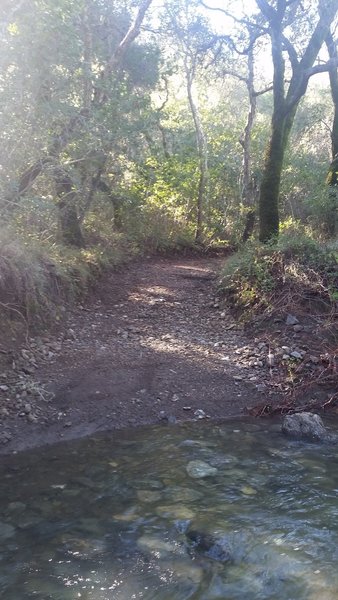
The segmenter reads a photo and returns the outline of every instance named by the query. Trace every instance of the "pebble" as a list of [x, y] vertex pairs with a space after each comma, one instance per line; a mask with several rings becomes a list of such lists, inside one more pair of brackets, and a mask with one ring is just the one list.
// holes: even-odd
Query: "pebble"
[[140, 501], [144, 503], [150, 503], [158, 501], [161, 497], [161, 493], [156, 491], [146, 490], [138, 490], [137, 492], [137, 496]]
[[299, 322], [299, 321], [296, 316], [289, 314], [288, 314], [286, 318], [286, 325], [288, 325], [293, 326], [298, 324]]
[[198, 409], [194, 411], [194, 416], [198, 418], [199, 419], [204, 419], [208, 417], [203, 409]]
[[4, 431], [0, 433], [0, 443], [5, 444], [7, 444], [12, 438], [12, 436], [10, 432], [8, 431]]
[[275, 358], [274, 354], [270, 353], [269, 353], [267, 357], [267, 363], [269, 367], [271, 367], [275, 366]]
[[38, 421], [38, 419], [35, 414], [34, 416], [32, 413], [29, 413], [27, 417], [27, 420], [32, 423], [37, 423]]
[[257, 491], [253, 488], [250, 486], [244, 486], [241, 488], [241, 492], [245, 495], [256, 495], [257, 493]]
[[75, 331], [71, 328], [69, 328], [66, 333], [66, 334], [65, 338], [71, 340], [76, 340], [76, 336]]

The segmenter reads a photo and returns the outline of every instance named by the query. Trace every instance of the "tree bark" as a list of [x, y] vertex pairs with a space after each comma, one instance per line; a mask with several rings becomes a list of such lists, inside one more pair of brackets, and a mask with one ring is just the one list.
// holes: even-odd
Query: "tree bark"
[[[299, 61], [296, 50], [284, 34], [282, 25], [287, 9], [291, 4], [283, 0], [277, 0], [276, 9], [265, 0], [255, 0], [269, 25], [269, 33], [271, 38], [272, 58], [274, 71], [273, 84], [273, 110], [270, 142], [267, 151], [260, 192], [259, 204], [260, 226], [260, 240], [265, 243], [279, 234], [279, 196], [281, 177], [285, 150], [299, 101], [306, 92], [310, 77], [316, 73], [330, 70], [332, 60], [324, 65], [313, 66], [319, 51], [329, 33], [331, 24], [338, 10], [338, 0], [332, 0], [328, 3], [319, 0], [319, 20]], [[284, 78], [285, 64], [283, 53], [286, 49], [288, 53], [292, 70], [291, 81], [286, 95]]]
[[[338, 71], [337, 67], [332, 66], [329, 71], [329, 75], [331, 92], [334, 110], [334, 114], [331, 133], [332, 151], [333, 160], [338, 153]], [[333, 38], [330, 32], [326, 39], [326, 43], [329, 55], [331, 59], [337, 59], [337, 55], [338, 56], [336, 43]]]
[[251, 145], [252, 131], [254, 124], [256, 114], [257, 102], [257, 96], [254, 87], [254, 61], [253, 44], [250, 44], [248, 52], [248, 75], [246, 80], [246, 84], [248, 92], [249, 102], [249, 109], [243, 138], [240, 142], [243, 148], [242, 175], [242, 190], [241, 194], [243, 205], [248, 209], [242, 239], [244, 243], [250, 238], [253, 232], [256, 218], [256, 187], [254, 179], [252, 175], [251, 162]]
[[199, 177], [197, 201], [197, 215], [196, 224], [195, 241], [197, 244], [201, 244], [203, 240], [203, 214], [204, 210], [208, 176], [208, 166], [207, 143], [198, 109], [194, 99], [193, 92], [194, 65], [188, 65], [187, 59], [185, 59], [185, 65], [188, 99], [194, 123], [196, 136], [197, 146], [199, 161]]
[[70, 177], [63, 169], [57, 168], [54, 173], [56, 194], [58, 198], [57, 206], [58, 210], [58, 224], [60, 239], [65, 245], [80, 248], [84, 248], [84, 241], [77, 213], [77, 195]]
[[278, 236], [279, 230], [279, 209], [278, 204], [281, 176], [282, 172], [285, 148], [284, 127], [284, 118], [279, 121], [275, 120], [272, 129], [269, 148], [268, 148], [260, 190], [259, 207], [260, 231], [260, 241], [265, 243], [274, 236]]

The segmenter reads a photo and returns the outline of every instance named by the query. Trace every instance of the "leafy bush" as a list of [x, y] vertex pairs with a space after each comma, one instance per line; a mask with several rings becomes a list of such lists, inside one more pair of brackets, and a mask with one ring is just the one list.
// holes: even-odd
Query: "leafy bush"
[[241, 250], [227, 261], [220, 280], [220, 291], [229, 299], [232, 304], [242, 312], [243, 318], [252, 316], [252, 312], [265, 312], [270, 313], [276, 310], [295, 310], [296, 306], [313, 310], [316, 305], [322, 311], [328, 309], [337, 299], [338, 280], [337, 255], [333, 249], [314, 240], [299, 227], [295, 227], [282, 232], [276, 244], [263, 245], [256, 242], [250, 242]]

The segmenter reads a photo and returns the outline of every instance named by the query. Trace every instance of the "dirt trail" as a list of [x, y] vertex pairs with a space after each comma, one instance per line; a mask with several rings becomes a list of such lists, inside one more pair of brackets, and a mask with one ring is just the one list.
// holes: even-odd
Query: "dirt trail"
[[225, 308], [215, 306], [215, 276], [225, 259], [192, 259], [172, 258], [151, 260], [129, 266], [125, 271], [111, 274], [98, 288], [85, 306], [74, 309], [67, 318], [66, 328], [55, 336], [62, 346], [52, 364], [41, 364], [35, 376], [55, 395], [53, 402], [40, 408], [41, 417], [38, 423], [17, 419], [11, 426], [12, 439], [1, 451], [6, 452], [77, 437], [100, 430], [127, 427], [150, 423], [180, 421], [208, 416], [214, 419], [241, 414], [244, 408], [262, 401], [262, 395], [257, 388], [257, 371], [254, 367], [245, 369], [238, 363], [236, 351], [249, 342]]

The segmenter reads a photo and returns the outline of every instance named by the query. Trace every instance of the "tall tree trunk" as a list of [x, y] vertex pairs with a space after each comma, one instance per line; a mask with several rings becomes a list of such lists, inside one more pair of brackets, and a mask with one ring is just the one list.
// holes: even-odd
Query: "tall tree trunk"
[[[334, 110], [334, 114], [331, 133], [332, 149], [332, 158], [334, 159], [338, 152], [338, 71], [337, 67], [332, 66], [329, 71], [329, 75], [331, 92]], [[331, 59], [337, 59], [338, 55], [336, 42], [335, 42], [331, 33], [326, 37], [326, 43], [329, 55]]]
[[246, 80], [246, 84], [248, 92], [249, 102], [249, 109], [243, 138], [240, 142], [243, 148], [242, 175], [242, 190], [241, 195], [243, 204], [247, 209], [245, 225], [242, 237], [244, 243], [249, 239], [253, 232], [256, 216], [256, 187], [254, 179], [252, 175], [251, 166], [251, 143], [252, 131], [254, 124], [256, 114], [257, 102], [257, 96], [254, 87], [254, 64], [253, 43], [248, 50], [248, 76]]
[[260, 192], [259, 203], [260, 233], [260, 241], [266, 242], [271, 238], [278, 235], [279, 229], [279, 195], [281, 176], [282, 172], [285, 148], [284, 127], [284, 118], [279, 121], [275, 120], [272, 129], [269, 148], [267, 152]]
[[194, 64], [193, 66], [188, 66], [187, 60], [185, 60], [185, 66], [187, 85], [187, 90], [189, 103], [194, 123], [196, 135], [197, 146], [199, 161], [199, 179], [197, 201], [197, 216], [196, 223], [195, 242], [198, 244], [202, 243], [203, 239], [203, 216], [206, 200], [206, 195], [208, 175], [207, 141], [204, 132], [198, 109], [194, 99], [193, 92]]
[[[327, 181], [329, 187], [327, 213], [324, 225], [327, 236], [330, 238], [336, 237], [337, 227], [338, 195], [338, 114], [338, 71], [337, 67], [332, 66], [329, 71], [330, 85], [334, 111], [331, 133], [332, 161], [329, 170]], [[337, 59], [338, 54], [336, 44], [330, 32], [326, 39], [326, 45], [331, 59]]]

